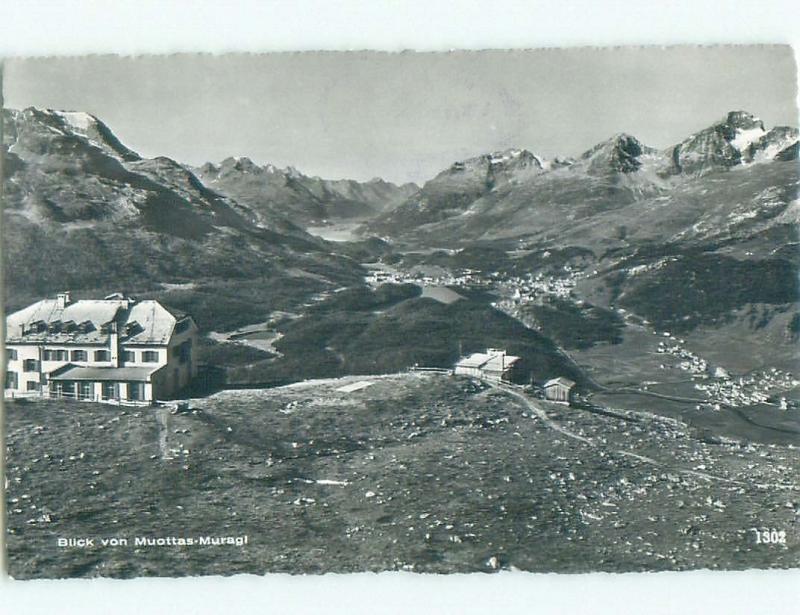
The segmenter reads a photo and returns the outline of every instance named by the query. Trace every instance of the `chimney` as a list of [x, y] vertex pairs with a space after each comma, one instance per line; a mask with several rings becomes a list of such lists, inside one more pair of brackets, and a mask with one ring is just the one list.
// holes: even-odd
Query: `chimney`
[[57, 308], [63, 309], [71, 303], [70, 291], [65, 291], [57, 294]]
[[110, 359], [114, 367], [121, 367], [120, 355], [119, 334], [118, 322], [114, 320], [110, 324], [109, 347]]

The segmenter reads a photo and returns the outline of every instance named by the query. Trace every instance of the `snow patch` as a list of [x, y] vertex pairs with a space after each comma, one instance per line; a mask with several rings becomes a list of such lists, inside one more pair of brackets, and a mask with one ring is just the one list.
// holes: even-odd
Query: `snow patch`
[[729, 218], [731, 224], [736, 224], [741, 222], [745, 220], [751, 219], [757, 217], [759, 211], [753, 210], [741, 212], [731, 214]]
[[747, 149], [751, 144], [759, 139], [767, 133], [761, 126], [749, 129], [743, 130], [737, 130], [734, 138], [730, 142], [731, 145], [741, 152]]
[[663, 268], [666, 264], [678, 260], [674, 257], [666, 257], [649, 264], [639, 265], [629, 268], [627, 273], [630, 275], [636, 275], [650, 271]]
[[349, 393], [364, 389], [374, 384], [374, 382], [368, 381], [360, 381], [345, 385], [336, 389], [337, 391], [342, 392]]
[[776, 219], [777, 221], [781, 223], [800, 224], [800, 200], [796, 199], [788, 204], [786, 208]]
[[66, 112], [56, 111], [55, 114], [64, 119], [71, 127], [80, 131], [87, 131], [94, 123], [94, 119], [90, 114], [83, 112]]
[[788, 137], [775, 141], [762, 150], [755, 152], [752, 162], [762, 162], [774, 160], [779, 153], [790, 146], [798, 140], [795, 137], [789, 136]]

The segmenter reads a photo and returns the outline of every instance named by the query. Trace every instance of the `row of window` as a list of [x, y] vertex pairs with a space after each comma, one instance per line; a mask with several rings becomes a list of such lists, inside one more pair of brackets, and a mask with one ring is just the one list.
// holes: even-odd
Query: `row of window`
[[[43, 351], [43, 361], [80, 361], [84, 362], [89, 360], [89, 353], [85, 350], [51, 350], [47, 349]], [[96, 362], [107, 362], [111, 360], [111, 355], [109, 350], [94, 350], [92, 359]], [[159, 362], [159, 355], [158, 351], [142, 351], [141, 362]], [[23, 363], [23, 371], [38, 371], [39, 367], [39, 362], [35, 359], [26, 359]], [[124, 362], [136, 362], [136, 353], [133, 351], [125, 351], [121, 354]], [[17, 360], [17, 353], [16, 349], [8, 349], [8, 360]]]
[[[94, 382], [87, 381], [77, 382], [66, 381], [58, 384], [51, 388], [50, 397], [59, 397], [76, 398], [82, 400], [89, 400], [94, 399]], [[101, 382], [101, 398], [105, 400], [122, 398], [121, 383], [115, 382]], [[127, 400], [141, 400], [145, 399], [145, 385], [141, 382], [127, 382]]]
[[[57, 383], [52, 388], [51, 395], [59, 397], [64, 396], [70, 397], [77, 395], [79, 399], [89, 399], [93, 398], [94, 383], [89, 381], [76, 383], [68, 381], [63, 383]], [[120, 383], [112, 382], [102, 382], [102, 399], [120, 399]], [[128, 400], [139, 400], [144, 399], [145, 391], [143, 382], [129, 382], [128, 387]], [[18, 374], [13, 371], [6, 371], [5, 388], [9, 390], [15, 390], [19, 388]], [[41, 384], [36, 381], [26, 381], [26, 391], [41, 391]]]
[[[18, 374], [13, 371], [7, 371], [5, 381], [5, 389], [18, 389], [19, 387]], [[26, 391], [36, 391], [40, 390], [41, 386], [38, 381], [27, 381], [26, 386]]]

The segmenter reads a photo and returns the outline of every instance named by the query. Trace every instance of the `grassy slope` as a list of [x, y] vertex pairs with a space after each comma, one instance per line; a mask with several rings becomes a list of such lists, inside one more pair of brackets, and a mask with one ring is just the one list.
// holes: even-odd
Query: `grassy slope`
[[[168, 417], [167, 446], [175, 459], [159, 458], [159, 426], [152, 412], [76, 403], [9, 404], [7, 416], [8, 452], [9, 567], [13, 577], [181, 575], [280, 572], [344, 572], [408, 568], [421, 572], [488, 571], [487, 560], [495, 556], [502, 567], [551, 572], [621, 571], [708, 568], [790, 567], [800, 564], [796, 534], [790, 532], [789, 546], [755, 546], [750, 526], [791, 528], [797, 508], [789, 492], [768, 485], [790, 481], [800, 472], [797, 456], [787, 448], [698, 443], [684, 427], [660, 421], [620, 421], [551, 405], [546, 408], [551, 417], [572, 431], [596, 440], [597, 448], [555, 433], [505, 394], [482, 389], [467, 381], [443, 377], [402, 376], [379, 379], [369, 388], [349, 395], [335, 390], [349, 380], [261, 391], [224, 393], [195, 402], [198, 412]], [[56, 536], [196, 536], [249, 534], [247, 547], [58, 550], [53, 544]], [[712, 475], [740, 482], [710, 480], [684, 472], [702, 465]], [[618, 452], [628, 451], [654, 458], [660, 466]], [[316, 480], [346, 481], [346, 485], [316, 484]]]
[[522, 357], [521, 380], [528, 381], [532, 370], [538, 381], [561, 374], [583, 383], [581, 373], [559, 353], [552, 341], [492, 307], [484, 300], [465, 299], [446, 305], [432, 299], [418, 297], [419, 289], [413, 286], [399, 287], [385, 285], [377, 292], [360, 288], [332, 295], [330, 299], [312, 308], [302, 317], [278, 326], [283, 336], [274, 346], [286, 357], [232, 372], [230, 380], [235, 383], [263, 383], [300, 380], [304, 378], [361, 374], [392, 373], [416, 364], [422, 366], [451, 367], [459, 356], [459, 344], [463, 353], [476, 352], [489, 347], [506, 348], [509, 353]]

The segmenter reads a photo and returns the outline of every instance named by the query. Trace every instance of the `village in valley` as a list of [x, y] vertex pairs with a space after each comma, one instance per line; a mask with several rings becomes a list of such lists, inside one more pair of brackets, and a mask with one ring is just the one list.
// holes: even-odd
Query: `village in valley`
[[[335, 570], [390, 569], [420, 572], [527, 570], [578, 572], [588, 570], [668, 570], [790, 565], [795, 559], [786, 544], [769, 553], [751, 547], [756, 532], [793, 526], [799, 516], [796, 443], [789, 429], [756, 441], [712, 427], [717, 416], [734, 421], [743, 409], [757, 425], [765, 408], [792, 419], [799, 409], [791, 394], [800, 384], [793, 374], [775, 367], [738, 375], [690, 350], [686, 339], [617, 310], [618, 318], [649, 342], [640, 345], [654, 367], [638, 385], [604, 384], [597, 373], [579, 383], [562, 372], [540, 377], [524, 358], [503, 347], [459, 348], [458, 358], [450, 365], [416, 363], [403, 372], [303, 379], [281, 386], [228, 390], [185, 396], [206, 366], [197, 358], [203, 335], [189, 314], [117, 293], [100, 299], [76, 299], [66, 291], [9, 315], [7, 398], [21, 411], [9, 433], [9, 529], [12, 545], [29, 533], [71, 527], [80, 505], [76, 497], [58, 511], [41, 479], [55, 468], [86, 492], [128, 500], [115, 486], [134, 464], [153, 478], [165, 468], [176, 477], [170, 508], [151, 516], [120, 516], [113, 507], [101, 513], [105, 524], [128, 526], [146, 535], [154, 518], [162, 527], [176, 524], [176, 513], [198, 509], [218, 527], [239, 528], [261, 538], [231, 570], [315, 571], [315, 559], [301, 554], [293, 537], [311, 522], [326, 529], [325, 540], [339, 545], [340, 557], [331, 563]], [[538, 334], [548, 332], [529, 309], [558, 301], [584, 309], [578, 286], [585, 273], [568, 267], [554, 275], [541, 272], [522, 276], [476, 270], [370, 263], [365, 281], [374, 293], [415, 286], [420, 297], [445, 306], [479, 300]], [[273, 351], [278, 361], [287, 359], [276, 347], [284, 336], [277, 323], [298, 321], [300, 314], [277, 314], [269, 321], [207, 336], [223, 348], [251, 347]], [[422, 484], [429, 480], [457, 500], [477, 500], [457, 514]], [[204, 572], [202, 561], [162, 555], [181, 575]], [[58, 445], [58, 432], [75, 420], [82, 444]], [[348, 288], [314, 294], [305, 307], [319, 310]], [[218, 463], [225, 467], [200, 505], [201, 486]], [[55, 570], [70, 576], [82, 562], [59, 558]], [[127, 576], [124, 560], [110, 559], [105, 573]], [[263, 520], [278, 514], [288, 531], [265, 530]], [[150, 491], [141, 497], [153, 511], [165, 495]], [[352, 520], [340, 528], [332, 511], [346, 511]], [[36, 576], [36, 563], [28, 560], [18, 574]], [[591, 542], [596, 556], [576, 557]], [[229, 503], [229, 489], [236, 489], [239, 505]], [[557, 349], [565, 361], [575, 361], [565, 349]], [[387, 548], [394, 554], [389, 562], [380, 553]], [[459, 477], [468, 477], [468, 493]]]
[[[437, 266], [415, 266], [406, 271], [380, 264], [369, 264], [370, 272], [366, 280], [373, 288], [385, 284], [414, 284], [423, 289], [423, 295], [447, 302], [460, 299], [459, 290], [488, 290], [498, 297], [491, 305], [517, 319], [528, 327], [541, 331], [541, 326], [524, 308], [555, 298], [569, 301], [581, 308], [585, 303], [575, 292], [576, 286], [587, 273], [566, 264], [557, 275], [542, 272], [530, 273], [522, 277], [497, 271], [486, 273], [468, 268], [452, 272]], [[724, 366], [713, 365], [687, 348], [685, 340], [667, 331], [657, 331], [644, 319], [632, 319], [625, 309], [617, 308], [619, 317], [629, 323], [634, 323], [650, 332], [658, 341], [655, 351], [665, 359], [659, 365], [667, 382], [673, 382], [675, 370], [687, 374], [698, 398], [697, 410], [719, 411], [724, 407], [745, 407], [766, 404], [784, 411], [800, 409], [800, 401], [784, 395], [800, 386], [797, 376], [785, 370], [770, 368], [732, 376]], [[656, 381], [642, 381], [641, 390], [652, 389]]]
[[[572, 573], [800, 567], [800, 323], [797, 245], [798, 133], [766, 98], [767, 119], [733, 107], [719, 94], [674, 125], [661, 125], [675, 110], [656, 107], [648, 120], [637, 88], [645, 67], [659, 80], [668, 50], [650, 50], [651, 65], [618, 61], [623, 52], [615, 49], [601, 71], [584, 74], [604, 97], [605, 76], [626, 67], [634, 78], [626, 89], [612, 88], [609, 105], [634, 104], [638, 114], [575, 113], [561, 76], [550, 83], [557, 113], [539, 112], [539, 78], [558, 76], [561, 53], [491, 52], [437, 54], [285, 54], [202, 58], [209, 85], [229, 84], [237, 66], [258, 77], [224, 89], [210, 107], [191, 79], [171, 118], [152, 111], [151, 68], [128, 91], [135, 106], [99, 117], [108, 84], [96, 84], [97, 98], [77, 97], [88, 109], [56, 109], [19, 96], [19, 108], [3, 108], [4, 386], [8, 568], [15, 579], [405, 571], [442, 574], [509, 571]], [[119, 58], [65, 60], [64, 71], [16, 60], [33, 74], [89, 78], [85, 65], [108, 62], [119, 75], [135, 75], [143, 67], [195, 66], [189, 55], [140, 61]], [[794, 65], [790, 50], [758, 46], [766, 67]], [[97, 548], [61, 547], [59, 537], [96, 536]], [[710, 84], [724, 71], [696, 71], [707, 64], [692, 60], [690, 75]], [[98, 542], [113, 537], [134, 539], [131, 550]], [[651, 145], [628, 133], [627, 121], [644, 136], [662, 133]], [[153, 125], [180, 131], [152, 142]], [[399, 76], [390, 88], [376, 86], [389, 73]], [[455, 60], [462, 72], [438, 72]], [[453, 74], [463, 92], [452, 99]], [[319, 100], [340, 100], [329, 111]], [[191, 152], [192, 161], [167, 157]]]
[[[140, 323], [129, 314], [143, 314], [146, 302], [134, 308], [138, 301], [117, 293], [102, 300], [72, 302], [67, 291], [8, 317], [8, 365], [5, 394], [7, 398], [60, 398], [144, 405], [175, 396], [179, 390], [188, 390], [189, 379], [197, 375], [198, 331], [189, 315], [175, 312], [178, 321], [160, 304], [152, 303], [163, 322], [150, 316]], [[553, 273], [552, 269], [520, 276], [497, 270], [488, 272], [466, 267], [451, 270], [438, 265], [415, 265], [410, 267], [366, 262], [366, 284], [373, 289], [412, 284], [420, 289], [421, 296], [446, 304], [466, 299], [473, 292], [489, 293], [491, 307], [506, 314], [533, 330], [547, 333], [529, 309], [555, 299], [581, 308], [586, 305], [575, 289], [588, 272], [566, 264]], [[621, 321], [649, 332], [657, 342], [652, 351], [662, 357], [663, 386], [656, 380], [643, 380], [637, 390], [682, 397], [700, 411], [721, 411], [727, 408], [771, 406], [787, 412], [797, 411], [798, 401], [786, 393], [800, 386], [796, 375], [774, 367], [737, 375], [689, 350], [684, 339], [667, 331], [659, 332], [643, 319], [633, 319], [625, 309], [615, 308]], [[544, 398], [571, 401], [576, 391], [587, 392], [562, 373], [541, 381], [532, 373], [519, 374], [519, 358], [502, 349], [490, 349], [465, 355], [450, 366], [415, 364], [414, 369], [433, 369], [489, 381], [529, 385], [529, 392]], [[273, 345], [284, 335], [269, 323], [245, 327], [228, 334], [209, 332], [209, 337], [222, 344], [243, 344], [281, 354]], [[316, 294], [306, 306], [322, 303], [332, 296], [330, 291]], [[675, 373], [685, 373], [684, 384], [673, 392]], [[170, 318], [177, 322], [175, 342], [167, 334]], [[145, 343], [157, 345], [138, 356], [133, 350]], [[169, 367], [177, 356], [188, 371]], [[106, 350], [95, 349], [100, 338], [108, 340]], [[296, 316], [278, 313], [275, 323]], [[130, 384], [134, 378], [141, 378], [142, 385]]]

